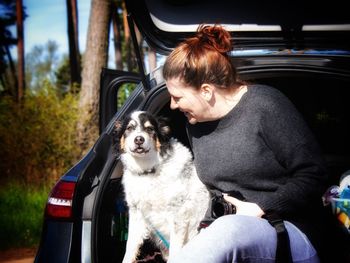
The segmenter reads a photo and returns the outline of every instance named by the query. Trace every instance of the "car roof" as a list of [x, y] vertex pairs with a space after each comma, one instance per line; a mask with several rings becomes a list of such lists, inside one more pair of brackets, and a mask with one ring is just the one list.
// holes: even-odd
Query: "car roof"
[[235, 48], [259, 48], [274, 47], [293, 48], [297, 47], [312, 48], [350, 49], [350, 17], [345, 6], [345, 0], [334, 0], [330, 3], [325, 4], [319, 1], [299, 0], [290, 1], [286, 0], [275, 1], [245, 0], [236, 1], [220, 0], [211, 1], [207, 0], [125, 0], [128, 12], [144, 36], [149, 45], [161, 53], [168, 53], [181, 41], [195, 32], [199, 24], [221, 24], [232, 33]]

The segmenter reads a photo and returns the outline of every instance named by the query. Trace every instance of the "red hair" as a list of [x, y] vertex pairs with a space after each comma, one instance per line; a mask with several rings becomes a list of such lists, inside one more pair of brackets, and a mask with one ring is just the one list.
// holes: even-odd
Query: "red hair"
[[230, 33], [221, 26], [217, 25], [211, 26], [200, 25], [195, 36], [187, 39], [178, 45], [167, 58], [163, 68], [163, 75], [165, 80], [178, 77], [186, 84], [197, 89], [204, 83], [212, 84], [220, 88], [229, 88], [234, 87], [240, 84], [237, 78], [236, 70], [227, 53], [232, 50], [233, 46], [232, 46]]

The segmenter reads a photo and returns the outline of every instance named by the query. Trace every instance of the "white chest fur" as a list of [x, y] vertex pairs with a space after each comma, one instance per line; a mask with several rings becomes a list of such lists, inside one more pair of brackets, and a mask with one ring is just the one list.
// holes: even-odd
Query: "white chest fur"
[[[157, 160], [152, 161], [154, 169], [150, 166], [148, 167], [142, 162], [143, 169], [146, 167], [147, 172], [142, 173], [140, 167], [135, 167], [136, 162], [127, 155], [121, 156], [124, 167], [123, 182], [126, 200], [128, 204], [130, 216], [137, 217], [137, 220], [142, 220], [149, 233], [159, 232], [165, 240], [171, 241], [170, 247], [174, 246], [179, 248], [197, 233], [197, 228], [207, 209], [209, 200], [209, 194], [205, 186], [199, 179], [192, 161], [192, 156], [189, 150], [180, 143], [173, 141], [172, 148], [173, 150], [163, 158], [158, 155]], [[136, 233], [142, 230], [135, 230]]]

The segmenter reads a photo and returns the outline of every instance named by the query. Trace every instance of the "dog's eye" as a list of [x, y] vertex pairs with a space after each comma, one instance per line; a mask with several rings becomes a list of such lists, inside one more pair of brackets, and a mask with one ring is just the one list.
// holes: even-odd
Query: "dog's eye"
[[134, 130], [134, 126], [133, 125], [129, 125], [128, 127], [127, 125], [127, 131], [130, 131]]
[[147, 126], [149, 127], [145, 127], [145, 131], [149, 133], [153, 132], [154, 131], [154, 127], [152, 126]]

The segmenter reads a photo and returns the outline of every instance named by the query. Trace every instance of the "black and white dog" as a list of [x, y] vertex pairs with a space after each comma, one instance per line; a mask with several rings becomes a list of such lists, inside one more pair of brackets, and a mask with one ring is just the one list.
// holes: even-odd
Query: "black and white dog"
[[146, 112], [136, 111], [123, 121], [117, 121], [115, 127], [116, 133], [119, 143], [120, 156], [124, 169], [122, 181], [129, 210], [129, 229], [126, 252], [122, 263], [134, 262], [138, 255], [141, 246], [146, 238], [153, 240], [159, 247], [165, 260], [169, 259], [180, 250], [184, 244], [197, 234], [197, 229], [206, 212], [210, 198], [208, 190], [199, 179], [193, 164], [192, 155], [189, 149], [175, 139], [170, 137], [170, 128], [163, 118], [156, 118]]

